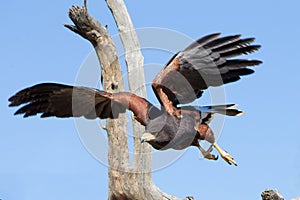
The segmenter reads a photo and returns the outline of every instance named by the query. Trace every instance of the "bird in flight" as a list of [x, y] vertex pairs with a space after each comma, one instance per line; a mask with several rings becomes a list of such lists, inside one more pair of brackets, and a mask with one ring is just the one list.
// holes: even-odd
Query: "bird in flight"
[[[190, 146], [196, 146], [206, 159], [216, 160], [219, 158], [210, 152], [215, 148], [223, 159], [229, 164], [238, 165], [231, 155], [222, 149], [216, 142], [213, 131], [209, 126], [209, 124], [215, 114], [219, 114], [231, 116], [237, 116], [244, 113], [236, 108], [236, 104], [231, 104], [207, 106], [190, 106], [189, 104], [201, 97], [202, 93], [209, 87], [214, 87], [218, 86], [239, 80], [241, 76], [251, 74], [255, 71], [249, 68], [261, 64], [261, 61], [252, 59], [232, 59], [235, 57], [252, 53], [258, 50], [261, 46], [251, 44], [256, 38], [250, 38], [242, 39], [240, 35], [233, 35], [224, 37], [220, 37], [220, 33], [215, 33], [203, 37], [195, 41], [183, 50], [174, 55], [154, 79], [152, 83], [153, 90], [161, 106], [159, 109], [147, 100], [132, 93], [126, 92], [111, 93], [86, 87], [74, 86], [52, 83], [42, 83], [24, 89], [9, 98], [10, 103], [9, 106], [16, 106], [23, 105], [14, 114], [23, 114], [24, 117], [35, 115], [40, 113], [42, 118], [53, 116], [61, 118], [70, 117], [84, 117], [88, 119], [93, 119], [97, 118], [104, 119], [117, 119], [120, 113], [125, 113], [127, 108], [132, 112], [136, 120], [145, 126], [145, 131], [141, 138], [141, 142], [147, 142], [154, 148], [158, 150], [163, 150], [171, 148], [179, 150], [184, 149]], [[211, 145], [208, 150], [204, 150], [200, 145], [201, 140], [207, 140]]]

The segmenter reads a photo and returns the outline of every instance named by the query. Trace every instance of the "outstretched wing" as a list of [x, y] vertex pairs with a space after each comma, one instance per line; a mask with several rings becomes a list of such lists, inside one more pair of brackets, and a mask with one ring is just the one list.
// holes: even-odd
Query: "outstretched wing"
[[24, 117], [35, 115], [41, 113], [41, 117], [48, 117], [52, 116], [59, 117], [79, 117], [83, 116], [88, 119], [92, 119], [99, 118], [104, 119], [109, 118], [113, 119], [118, 118], [120, 113], [125, 113], [127, 109], [131, 110], [134, 114], [136, 118], [141, 124], [145, 125], [147, 122], [149, 111], [154, 112], [156, 108], [146, 100], [131, 93], [123, 92], [113, 94], [108, 92], [98, 90], [85, 87], [78, 87], [53, 83], [43, 83], [21, 90], [10, 98], [9, 99], [10, 103], [9, 106], [17, 106], [24, 104], [20, 109], [15, 112], [15, 114], [24, 114]]
[[239, 80], [241, 76], [250, 74], [254, 72], [253, 70], [248, 68], [249, 67], [258, 65], [263, 62], [258, 60], [240, 59], [228, 59], [240, 55], [253, 53], [259, 49], [261, 45], [250, 45], [254, 40], [254, 38], [241, 39], [241, 35], [236, 35], [219, 38], [220, 33], [216, 33], [201, 38], [191, 44], [185, 49], [176, 54], [167, 64], [154, 79], [152, 84], [155, 94], [160, 101], [165, 107], [166, 96], [173, 105], [190, 103], [201, 96], [204, 90], [211, 86], [218, 86]]

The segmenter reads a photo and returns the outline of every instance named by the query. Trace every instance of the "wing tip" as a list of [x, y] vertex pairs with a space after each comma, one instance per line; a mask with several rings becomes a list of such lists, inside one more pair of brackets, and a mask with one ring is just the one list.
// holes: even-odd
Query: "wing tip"
[[11, 107], [20, 105], [19, 100], [18, 102], [17, 97], [18, 96], [14, 95], [12, 96], [8, 99], [9, 105], [7, 106]]

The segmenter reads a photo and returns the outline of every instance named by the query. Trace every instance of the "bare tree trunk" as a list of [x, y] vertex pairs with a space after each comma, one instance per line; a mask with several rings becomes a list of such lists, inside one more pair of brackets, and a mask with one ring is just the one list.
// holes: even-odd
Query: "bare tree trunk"
[[[108, 7], [109, 7], [116, 22], [119, 32], [125, 51], [125, 59], [127, 66], [128, 78], [128, 82], [130, 91], [142, 97], [146, 97], [146, 91], [144, 74], [143, 63], [144, 59], [140, 50], [140, 47], [137, 35], [130, 17], [126, 7], [122, 0], [106, 0]], [[141, 145], [140, 138], [145, 128], [133, 118], [134, 144], [134, 165], [133, 167], [134, 175], [127, 178], [133, 179], [130, 182], [134, 183], [137, 190], [136, 193], [135, 198], [140, 199], [155, 199], [162, 198], [158, 190], [152, 181], [152, 176], [151, 172], [152, 166], [152, 149], [150, 145], [146, 144]]]
[[[134, 166], [130, 167], [128, 148], [126, 119], [124, 115], [120, 115], [119, 120], [107, 120], [106, 127], [109, 143], [108, 157], [109, 171], [109, 200], [130, 200], [139, 199], [155, 200], [159, 199], [166, 200], [179, 200], [179, 198], [167, 194], [158, 189], [152, 181], [151, 170], [152, 161], [151, 160], [151, 147], [147, 145], [142, 145], [139, 141], [140, 136], [144, 129], [135, 121], [133, 121], [135, 138], [134, 143]], [[124, 90], [124, 86], [120, 64], [115, 46], [105, 27], [87, 13], [86, 0], [83, 7], [73, 6], [69, 12], [69, 16], [75, 25], [66, 25], [64, 26], [91, 42], [94, 47], [99, 60], [101, 64], [101, 71], [103, 79], [103, 84], [106, 91], [112, 92], [116, 92]], [[136, 80], [129, 82], [130, 90], [136, 94], [142, 96], [146, 95], [143, 67], [143, 57], [139, 49], [139, 43], [133, 26], [124, 3], [122, 0], [107, 0], [107, 4], [111, 10], [119, 29], [121, 38], [125, 49], [125, 57], [127, 65], [129, 80]], [[185, 199], [193, 199], [193, 197], [188, 197]]]
[[[109, 7], [113, 15], [116, 22], [125, 51], [125, 58], [127, 66], [128, 78], [128, 82], [130, 91], [142, 97], [146, 97], [146, 91], [144, 74], [143, 63], [144, 59], [140, 50], [140, 47], [137, 35], [129, 15], [123, 1], [121, 0], [106, 0], [107, 4]], [[143, 172], [151, 172], [151, 148], [150, 145], [142, 145], [139, 139], [144, 129], [137, 121], [133, 119], [135, 136], [134, 145], [135, 156], [134, 161], [134, 169], [137, 170], [143, 169]], [[143, 159], [141, 152], [145, 154], [149, 154], [150, 156], [147, 156], [147, 160], [145, 159], [143, 160], [147, 163], [141, 163], [140, 160]]]
[[[101, 71], [103, 79], [103, 84], [106, 91], [112, 92], [116, 92], [124, 90], [124, 84], [122, 78], [122, 74], [118, 57], [115, 47], [106, 29], [96, 20], [89, 15], [85, 6], [83, 7], [73, 6], [69, 12], [69, 16], [76, 26], [68, 25], [64, 26], [77, 33], [92, 43], [101, 64]], [[128, 169], [129, 164], [127, 134], [123, 133], [127, 128], [126, 123], [126, 119], [124, 115], [120, 115], [118, 120], [107, 120], [106, 126], [108, 135], [109, 144], [108, 157], [110, 184], [109, 182], [110, 196], [118, 197], [125, 196], [126, 187], [123, 183], [123, 175]]]

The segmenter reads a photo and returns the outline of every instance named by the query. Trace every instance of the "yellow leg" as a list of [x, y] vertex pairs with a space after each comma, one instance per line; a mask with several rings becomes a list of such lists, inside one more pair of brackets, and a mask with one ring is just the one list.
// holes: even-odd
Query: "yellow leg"
[[235, 164], [233, 165], [237, 166], [237, 163], [236, 163], [231, 155], [225, 151], [221, 149], [219, 145], [215, 142], [214, 141], [213, 145], [219, 153], [224, 160], [229, 164], [232, 165], [230, 164]]
[[205, 158], [211, 160], [217, 160], [218, 158], [219, 157], [209, 153], [213, 150], [211, 145], [210, 147], [206, 152], [199, 144], [198, 148], [204, 157]]

